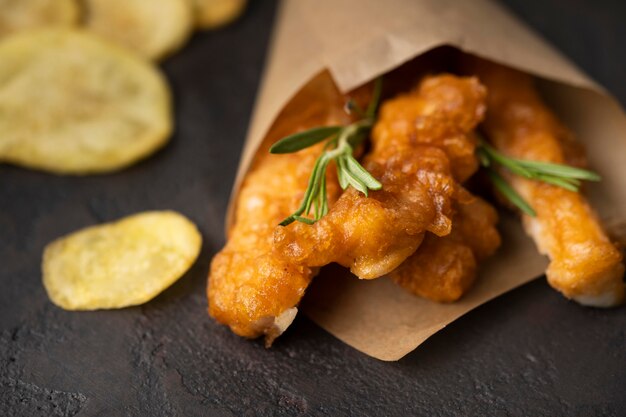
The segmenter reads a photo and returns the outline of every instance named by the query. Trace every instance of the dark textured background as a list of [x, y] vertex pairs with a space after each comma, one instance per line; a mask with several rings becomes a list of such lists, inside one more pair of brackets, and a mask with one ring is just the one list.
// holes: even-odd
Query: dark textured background
[[[223, 30], [196, 35], [184, 50], [162, 64], [175, 92], [177, 131], [170, 145], [153, 157], [119, 174], [81, 178], [58, 177], [0, 165], [0, 416], [148, 416], [347, 415], [351, 416], [406, 415], [618, 416], [626, 414], [626, 308], [608, 311], [585, 309], [565, 300], [540, 279], [481, 307], [454, 323], [398, 363], [385, 363], [366, 357], [329, 336], [301, 315], [271, 350], [265, 350], [260, 343], [241, 340], [206, 316], [205, 282], [210, 256], [223, 245], [223, 215], [259, 79], [276, 6], [271, 1], [253, 1], [243, 19]], [[177, 209], [197, 222], [206, 240], [199, 262], [177, 284], [144, 306], [114, 311], [73, 313], [60, 310], [49, 302], [42, 287], [39, 268], [41, 252], [46, 242], [79, 228], [146, 209]], [[539, 2], [505, 0], [510, 7], [626, 103], [625, 1], [544, 0]]]

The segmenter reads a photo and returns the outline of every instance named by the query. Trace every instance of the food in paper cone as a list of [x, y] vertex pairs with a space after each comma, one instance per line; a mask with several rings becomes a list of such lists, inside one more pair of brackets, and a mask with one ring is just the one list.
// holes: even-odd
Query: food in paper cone
[[451, 302], [457, 300], [470, 289], [476, 278], [479, 263], [492, 255], [499, 247], [501, 239], [496, 226], [498, 218], [496, 210], [487, 202], [477, 196], [472, 196], [470, 201], [456, 204], [450, 233], [442, 238], [433, 234], [428, 234], [419, 249], [397, 268], [389, 274], [393, 281], [411, 293], [437, 302]]
[[[296, 95], [276, 120], [243, 183], [236, 204], [235, 218], [226, 247], [214, 258], [209, 278], [209, 313], [243, 337], [265, 336], [269, 345], [293, 320], [299, 302], [318, 268], [331, 263], [339, 263], [364, 280], [387, 276], [409, 292], [439, 302], [454, 302], [471, 290], [483, 261], [494, 254], [502, 241], [496, 227], [498, 216], [492, 204], [477, 195], [489, 195], [489, 188], [474, 177], [490, 178], [501, 200], [522, 213], [527, 232], [535, 238], [540, 251], [549, 255], [553, 261], [547, 273], [550, 283], [567, 297], [587, 305], [608, 307], [623, 302], [622, 255], [609, 239], [579, 189], [582, 180], [598, 181], [598, 176], [584, 168], [582, 150], [540, 100], [530, 77], [506, 79], [511, 70], [486, 62], [468, 72], [467, 58], [462, 68], [448, 69], [459, 74], [402, 75], [406, 92], [389, 98], [383, 89], [381, 111], [376, 111], [380, 93], [376, 87], [367, 106], [335, 93], [331, 102], [319, 102], [319, 91], [332, 90], [332, 80], [325, 75], [317, 77]], [[398, 84], [399, 71], [384, 76], [394, 86]]]
[[[415, 91], [386, 102], [373, 129], [371, 140], [372, 149], [364, 158], [364, 168], [380, 182], [382, 189], [364, 193], [344, 183], [346, 190], [329, 212], [313, 225], [300, 222], [290, 227], [277, 228], [275, 238], [276, 251], [290, 262], [318, 267], [335, 262], [347, 267], [358, 277], [366, 279], [377, 278], [392, 271], [418, 248], [428, 231], [442, 237], [450, 233], [453, 202], [467, 199], [466, 191], [456, 181], [466, 178], [478, 165], [474, 150], [476, 140], [471, 133], [485, 113], [485, 89], [473, 78], [459, 78], [448, 74], [426, 78]], [[353, 175], [352, 171], [346, 169], [346, 175]]]
[[[524, 213], [522, 218], [525, 230], [535, 241], [540, 252], [548, 255], [551, 261], [546, 274], [549, 283], [567, 297], [589, 306], [608, 307], [619, 304], [624, 300], [625, 290], [623, 281], [624, 269], [621, 253], [609, 239], [592, 208], [582, 194], [576, 191], [578, 178], [567, 178], [565, 184], [550, 178], [538, 181], [510, 173], [502, 172], [506, 179], [517, 193], [529, 203], [536, 215]], [[478, 75], [489, 90], [489, 111], [483, 126], [484, 131], [494, 147], [509, 156], [522, 159], [584, 167], [587, 163], [584, 151], [569, 132], [545, 105], [534, 87], [532, 78], [526, 74], [481, 60], [467, 60], [467, 70]]]
[[[306, 189], [309, 176], [324, 145], [320, 144], [289, 155], [274, 155], [267, 152], [269, 145], [288, 134], [319, 126], [343, 125], [353, 121], [353, 117], [343, 110], [347, 98], [338, 91], [328, 73], [323, 73], [308, 84], [286, 107], [270, 131], [262, 153], [261, 151], [242, 187], [237, 206], [237, 221], [229, 232], [229, 239], [224, 249], [216, 255], [211, 264], [211, 279], [208, 287], [209, 313], [219, 321], [230, 326], [240, 336], [253, 337], [264, 335], [269, 343], [289, 325], [295, 316], [296, 307], [300, 301], [316, 270], [306, 265], [286, 260], [273, 250], [273, 235], [278, 223], [297, 208]], [[329, 172], [325, 177], [328, 199], [331, 204], [339, 194], [340, 190], [336, 176]], [[365, 87], [351, 95], [357, 102], [364, 103], [369, 95], [369, 88]]]

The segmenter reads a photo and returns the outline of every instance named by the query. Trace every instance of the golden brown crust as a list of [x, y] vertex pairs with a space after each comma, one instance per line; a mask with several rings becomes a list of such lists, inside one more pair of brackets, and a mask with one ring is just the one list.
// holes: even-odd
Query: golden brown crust
[[[208, 287], [209, 313], [220, 322], [230, 326], [235, 333], [247, 337], [256, 337], [266, 334], [270, 340], [277, 336], [277, 327], [283, 329], [290, 323], [277, 323], [277, 319], [298, 304], [315, 272], [310, 268], [279, 257], [272, 252], [274, 230], [279, 222], [296, 210], [302, 198], [315, 161], [321, 152], [323, 143], [293, 154], [273, 155], [266, 151], [272, 143], [286, 135], [317, 126], [351, 123], [350, 117], [342, 110], [346, 98], [339, 93], [328, 73], [323, 73], [308, 84], [286, 107], [270, 130], [242, 186], [236, 202], [235, 220], [228, 234], [228, 243], [212, 260]], [[328, 181], [329, 201], [333, 203], [340, 191], [333, 170], [329, 170]], [[363, 100], [369, 90], [365, 89], [356, 92], [357, 99]]]
[[440, 302], [450, 302], [458, 300], [472, 285], [476, 277], [478, 263], [493, 254], [500, 244], [500, 236], [496, 228], [498, 218], [497, 213], [491, 205], [478, 197], [474, 197], [471, 201], [464, 204], [457, 203], [451, 233], [443, 238], [429, 233], [417, 251], [395, 270], [390, 273], [390, 277], [398, 284], [408, 291], [416, 295]]
[[[547, 254], [551, 261], [547, 273], [548, 282], [566, 296], [587, 305], [606, 307], [621, 303], [624, 298], [624, 292], [622, 255], [611, 242], [604, 231], [596, 215], [583, 195], [544, 183], [527, 180], [518, 176], [509, 176], [508, 180], [516, 190], [533, 208], [537, 213], [536, 217], [523, 216], [524, 227], [536, 242], [540, 252]], [[543, 103], [533, 84], [532, 78], [526, 74], [483, 61], [475, 60], [469, 69], [480, 77], [489, 90], [487, 115], [484, 125], [485, 132], [496, 148], [508, 155], [518, 158], [576, 165], [584, 165], [584, 155], [569, 132]]]
[[450, 75], [441, 75], [426, 78], [415, 91], [385, 102], [372, 133], [372, 149], [364, 161], [365, 168], [382, 183], [382, 190], [370, 192], [369, 198], [351, 188], [345, 191], [328, 214], [314, 225], [294, 224], [277, 230], [275, 238], [277, 252], [296, 263], [317, 267], [335, 262], [350, 268], [352, 272], [361, 278], [376, 278], [393, 270], [417, 249], [427, 231], [443, 236], [450, 232], [452, 211], [451, 204], [457, 193], [457, 180], [464, 180], [478, 167], [474, 153], [476, 142], [471, 132], [483, 117], [485, 91], [475, 78], [463, 78]]

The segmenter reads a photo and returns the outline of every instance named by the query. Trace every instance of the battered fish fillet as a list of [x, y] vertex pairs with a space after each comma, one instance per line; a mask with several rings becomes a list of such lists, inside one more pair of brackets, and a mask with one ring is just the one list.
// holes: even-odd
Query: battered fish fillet
[[476, 142], [471, 132], [482, 119], [485, 109], [485, 88], [474, 78], [465, 78], [448, 75], [426, 77], [415, 91], [384, 103], [372, 134], [372, 151], [365, 157], [364, 166], [382, 185], [382, 190], [370, 192], [369, 198], [351, 188], [346, 190], [326, 216], [311, 226], [300, 223], [277, 229], [275, 239], [277, 253], [293, 263], [316, 267], [335, 262], [347, 267], [360, 278], [369, 279], [380, 277], [396, 268], [419, 247], [427, 231], [443, 237], [451, 231], [452, 200], [464, 195], [464, 191], [456, 185], [477, 169], [477, 162], [474, 153]]
[[[235, 223], [229, 231], [226, 246], [213, 258], [208, 285], [209, 313], [218, 321], [229, 326], [236, 334], [251, 338], [265, 335], [268, 345], [289, 326], [296, 314], [298, 304], [316, 271], [308, 267], [277, 256], [272, 252], [274, 228], [299, 206], [315, 161], [322, 151], [323, 143], [293, 154], [273, 155], [268, 152], [269, 146], [277, 140], [292, 133], [317, 126], [347, 124], [352, 122], [351, 118], [342, 110], [347, 98], [339, 93], [328, 73], [323, 73], [307, 85], [285, 108], [270, 131], [258, 153], [258, 157], [245, 179], [236, 202]], [[334, 203], [340, 191], [333, 169], [329, 169], [328, 182], [329, 201]], [[368, 89], [356, 92], [355, 100], [364, 106], [367, 102]]]
[[396, 283], [413, 294], [439, 302], [452, 302], [458, 300], [472, 285], [476, 277], [478, 263], [493, 254], [500, 244], [500, 236], [496, 228], [498, 218], [496, 210], [488, 203], [478, 197], [473, 196], [469, 202], [456, 202], [456, 212], [453, 218], [451, 234], [441, 237], [428, 233], [418, 250], [389, 275]]
[[[548, 255], [551, 261], [546, 274], [550, 285], [572, 299], [584, 305], [599, 307], [614, 306], [624, 301], [625, 289], [623, 280], [624, 268], [620, 251], [612, 244], [593, 210], [583, 195], [541, 182], [531, 181], [518, 176], [508, 176], [507, 179], [513, 187], [536, 211], [537, 217], [522, 216], [525, 230], [535, 241], [540, 252]], [[488, 111], [484, 126], [485, 133], [496, 148], [509, 156], [525, 159], [577, 165], [584, 164], [584, 157], [572, 136], [542, 101], [530, 76], [501, 66], [478, 60], [470, 64], [469, 70], [483, 81], [488, 89]]]

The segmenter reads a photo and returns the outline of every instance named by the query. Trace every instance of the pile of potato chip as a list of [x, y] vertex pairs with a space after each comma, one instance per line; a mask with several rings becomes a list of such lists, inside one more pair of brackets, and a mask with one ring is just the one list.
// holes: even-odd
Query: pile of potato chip
[[244, 0], [93, 0], [0, 0], [0, 161], [61, 174], [85, 174], [107, 172], [123, 168], [153, 153], [167, 142], [172, 132], [171, 94], [165, 78], [151, 60], [160, 59], [183, 46], [194, 28], [209, 29], [228, 23], [240, 15], [246, 5]]
[[152, 153], [167, 142], [172, 130], [172, 124], [170, 92], [163, 75], [149, 63], [138, 58], [125, 49], [84, 32], [65, 28], [31, 30], [12, 35], [0, 41], [0, 160], [56, 173], [81, 174], [112, 171], [126, 166]]
[[84, 27], [103, 37], [127, 47], [141, 55], [153, 59], [158, 59], [182, 47], [194, 29], [213, 29], [230, 23], [245, 10], [246, 0], [60, 0], [0, 0], [0, 38], [18, 31], [47, 27]]
[[[173, 129], [171, 92], [165, 77], [154, 62], [181, 48], [189, 38], [194, 28], [211, 29], [229, 23], [241, 14], [245, 7], [246, 0], [0, 0], [0, 161], [58, 174], [81, 175], [110, 172], [124, 168], [151, 154], [166, 144]], [[182, 215], [172, 212], [147, 212], [125, 218], [117, 222], [88, 228], [55, 241], [46, 247], [43, 262], [43, 282], [51, 300], [61, 308], [83, 310], [124, 307], [148, 301], [181, 277], [193, 264], [201, 249], [201, 236], [196, 227]]]

